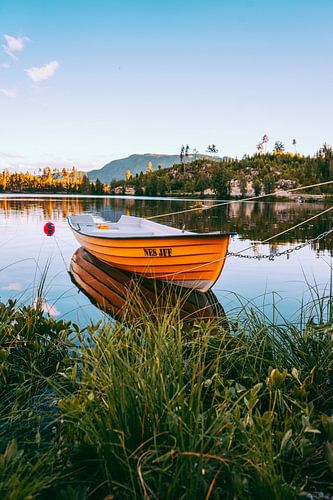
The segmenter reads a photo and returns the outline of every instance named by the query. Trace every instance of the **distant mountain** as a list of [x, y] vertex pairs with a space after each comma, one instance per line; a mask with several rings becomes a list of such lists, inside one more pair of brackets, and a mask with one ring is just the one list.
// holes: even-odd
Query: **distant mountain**
[[[90, 180], [94, 182], [97, 178], [104, 183], [109, 183], [114, 179], [118, 180], [125, 179], [126, 170], [130, 170], [133, 176], [138, 173], [142, 172], [145, 173], [149, 160], [152, 163], [154, 171], [157, 170], [159, 165], [163, 168], [167, 168], [175, 164], [180, 163], [179, 155], [173, 155], [153, 154], [147, 153], [149, 154], [134, 154], [122, 159], [114, 160], [99, 169], [92, 170], [87, 173]], [[199, 159], [204, 157], [207, 155], [197, 155]], [[217, 157], [213, 159], [220, 160]]]

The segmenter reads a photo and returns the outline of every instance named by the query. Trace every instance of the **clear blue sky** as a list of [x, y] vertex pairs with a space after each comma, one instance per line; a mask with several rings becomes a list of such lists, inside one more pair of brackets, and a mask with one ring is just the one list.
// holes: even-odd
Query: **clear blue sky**
[[329, 0], [205, 0], [159, 1], [139, 0], [0, 0], [0, 166], [35, 167], [45, 164], [59, 166], [75, 164], [79, 169], [101, 167], [107, 161], [134, 153], [177, 153], [184, 142], [204, 153], [208, 143], [216, 143], [221, 155], [240, 156], [246, 153], [251, 154], [265, 132], [270, 137], [268, 148], [272, 148], [275, 140], [282, 140], [291, 151], [291, 139], [296, 138], [300, 153], [314, 153], [324, 141], [333, 144], [333, 60], [333, 2]]

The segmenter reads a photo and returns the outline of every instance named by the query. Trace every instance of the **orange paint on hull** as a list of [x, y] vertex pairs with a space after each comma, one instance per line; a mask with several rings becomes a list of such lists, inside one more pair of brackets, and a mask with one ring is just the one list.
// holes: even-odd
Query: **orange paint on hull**
[[207, 291], [217, 280], [224, 266], [229, 240], [229, 234], [180, 236], [168, 237], [110, 238], [96, 237], [82, 234], [74, 229], [74, 234], [79, 242], [86, 250], [99, 259], [109, 264], [124, 270], [139, 274], [145, 277], [169, 281], [191, 288], [195, 288], [202, 291]]

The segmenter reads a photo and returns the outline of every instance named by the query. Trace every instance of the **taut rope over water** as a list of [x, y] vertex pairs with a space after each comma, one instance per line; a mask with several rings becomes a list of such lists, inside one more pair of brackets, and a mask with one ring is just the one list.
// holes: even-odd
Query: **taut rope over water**
[[270, 196], [273, 196], [279, 193], [294, 192], [315, 187], [323, 186], [324, 185], [333, 184], [333, 180], [329, 180], [331, 181], [327, 181], [310, 185], [284, 190], [280, 190], [273, 192], [256, 196], [249, 197], [238, 200], [232, 200], [219, 203], [204, 207], [197, 207], [183, 210], [179, 211], [151, 216], [146, 218], [148, 220], [156, 219], [157, 218], [180, 214], [200, 210], [206, 210], [217, 207], [221, 206], [228, 205], [235, 203], [240, 203], [249, 201], [253, 201], [259, 199]]
[[[221, 261], [225, 259], [229, 256], [238, 256], [242, 253], [255, 247], [258, 243], [263, 244], [268, 242], [275, 238], [284, 234], [296, 228], [301, 226], [314, 219], [320, 216], [333, 210], [333, 206], [320, 212], [293, 226], [270, 237], [265, 239], [266, 240], [259, 241], [252, 245], [248, 247], [238, 251], [231, 254], [229, 253], [224, 257], [202, 264], [196, 266], [186, 271], [191, 271], [196, 270], [211, 264], [217, 262]], [[178, 272], [172, 273], [166, 276], [172, 276], [182, 274], [183, 271]], [[333, 233], [333, 228], [326, 232], [328, 234]], [[308, 240], [308, 244], [310, 244], [312, 240]], [[159, 279], [159, 275], [155, 278]], [[333, 183], [333, 180], [328, 182]], [[256, 258], [260, 258], [257, 255]]]

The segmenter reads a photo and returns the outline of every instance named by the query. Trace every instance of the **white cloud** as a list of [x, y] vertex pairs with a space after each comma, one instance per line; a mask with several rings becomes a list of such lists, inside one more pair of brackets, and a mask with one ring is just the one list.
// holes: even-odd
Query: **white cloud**
[[60, 315], [60, 313], [56, 307], [56, 306], [50, 304], [44, 299], [36, 299], [33, 304], [33, 305], [36, 309], [38, 305], [39, 306], [43, 312], [44, 312], [51, 316], [55, 317]]
[[39, 67], [33, 67], [29, 69], [25, 70], [25, 71], [32, 81], [36, 83], [48, 79], [53, 76], [58, 69], [60, 65], [58, 61], [55, 60], [50, 62], [43, 66]]
[[22, 285], [21, 287], [20, 283], [14, 282], [15, 283], [11, 283], [6, 286], [1, 287], [0, 290], [5, 291], [18, 291], [22, 290]]
[[21, 155], [17, 153], [9, 151], [0, 151], [0, 170], [7, 169], [11, 172], [24, 172], [37, 173], [40, 168], [43, 168], [48, 165], [54, 168], [62, 169], [63, 167], [70, 168], [74, 165], [80, 170], [85, 171], [99, 168], [112, 159], [118, 158], [114, 155], [95, 155], [91, 157], [91, 160], [83, 159], [80, 157], [62, 156], [44, 155], [36, 157], [30, 156], [29, 154]]
[[16, 89], [12, 88], [10, 89], [0, 88], [0, 93], [4, 94], [7, 97], [13, 98], [17, 96], [17, 93]]
[[0, 69], [1, 68], [7, 69], [11, 66], [7, 63], [1, 63], [0, 65]]
[[9, 153], [1, 151], [0, 152], [0, 158], [6, 158], [4, 159], [13, 158], [11, 159], [16, 158], [14, 159], [18, 158], [23, 159], [23, 156], [13, 153]]
[[43, 311], [51, 316], [55, 317], [60, 315], [60, 313], [56, 307], [46, 302], [45, 301], [42, 305], [42, 309]]
[[23, 50], [25, 46], [25, 41], [28, 39], [25, 37], [18, 37], [16, 38], [12, 36], [4, 34], [3, 37], [4, 38], [6, 43], [2, 46], [2, 47], [6, 53], [14, 59], [17, 60], [17, 58], [14, 53], [19, 52]]

